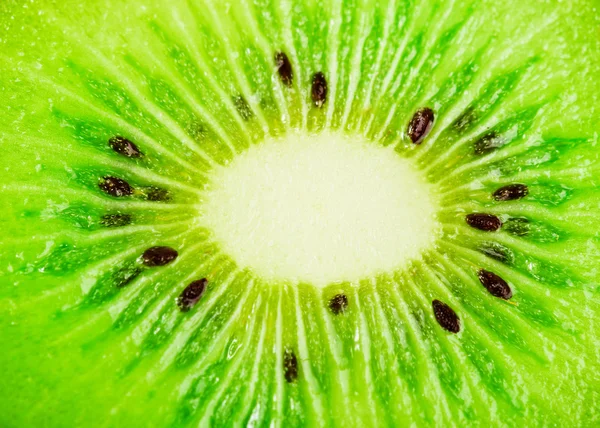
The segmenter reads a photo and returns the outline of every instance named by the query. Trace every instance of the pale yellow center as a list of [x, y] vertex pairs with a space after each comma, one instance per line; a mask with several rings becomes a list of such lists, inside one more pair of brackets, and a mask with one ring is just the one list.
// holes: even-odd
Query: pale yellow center
[[242, 268], [248, 268], [267, 280], [278, 281], [307, 282], [320, 287], [338, 281], [353, 281], [401, 268], [408, 260], [419, 256], [421, 250], [433, 241], [437, 227], [435, 216], [436, 208], [429, 187], [409, 161], [398, 156], [392, 149], [340, 134], [324, 134], [312, 135], [289, 135], [282, 139], [267, 141], [251, 148], [239, 156], [229, 165], [214, 171], [202, 210], [203, 221], [227, 254]]

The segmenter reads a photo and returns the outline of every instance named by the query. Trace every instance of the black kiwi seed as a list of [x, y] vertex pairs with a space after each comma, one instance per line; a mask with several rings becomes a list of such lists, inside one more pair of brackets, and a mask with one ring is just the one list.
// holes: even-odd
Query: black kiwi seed
[[348, 305], [348, 297], [344, 294], [338, 294], [331, 298], [328, 305], [333, 314], [337, 315], [345, 311]]
[[121, 136], [116, 136], [109, 139], [109, 144], [112, 149], [117, 153], [127, 157], [134, 158], [138, 158], [142, 156], [142, 154], [138, 148], [133, 142], [128, 139]]
[[291, 64], [287, 56], [284, 52], [277, 52], [274, 57], [276, 66], [281, 80], [286, 86], [291, 87], [293, 80], [293, 72]]
[[184, 290], [177, 299], [177, 304], [182, 312], [186, 312], [190, 310], [200, 299], [205, 291], [208, 280], [205, 278], [191, 282]]
[[497, 231], [502, 226], [502, 222], [497, 216], [489, 214], [479, 213], [473, 213], [466, 216], [466, 221], [468, 225], [476, 229], [484, 231]]
[[155, 187], [151, 187], [147, 189], [147, 191], [146, 196], [149, 201], [162, 201], [162, 202], [171, 200], [170, 199], [170, 193], [168, 190], [160, 188]]
[[407, 134], [410, 138], [413, 143], [418, 145], [423, 141], [430, 131], [433, 125], [434, 121], [434, 113], [431, 109], [426, 107], [418, 110], [415, 112], [407, 127]]
[[130, 224], [132, 220], [132, 216], [129, 214], [116, 213], [118, 214], [106, 214], [102, 216], [101, 220], [101, 224], [106, 227], [120, 227], [125, 226]]
[[492, 272], [483, 269], [479, 269], [478, 276], [481, 283], [493, 296], [507, 300], [512, 297], [512, 291], [510, 287], [506, 281], [496, 274]]
[[313, 75], [312, 81], [312, 85], [311, 94], [314, 105], [319, 108], [325, 104], [327, 96], [327, 91], [328, 91], [326, 78], [322, 72], [318, 72]]
[[477, 155], [483, 155], [488, 153], [499, 147], [503, 144], [503, 139], [501, 135], [494, 131], [493, 131], [485, 135], [475, 142], [474, 147], [474, 153]]
[[504, 186], [496, 190], [492, 195], [495, 200], [500, 201], [508, 201], [517, 200], [523, 198], [528, 195], [529, 191], [527, 186], [523, 184], [509, 184], [511, 185]]
[[253, 113], [250, 107], [245, 98], [240, 95], [240, 96], [233, 97], [233, 101], [238, 113], [242, 119], [247, 120], [253, 117]]
[[132, 195], [133, 190], [129, 183], [122, 179], [111, 176], [103, 176], [99, 183], [99, 188], [106, 193], [112, 196], [119, 197]]
[[297, 358], [293, 351], [289, 349], [286, 349], [283, 357], [283, 361], [284, 375], [287, 382], [290, 383], [294, 382], [298, 377], [298, 365]]
[[151, 247], [144, 251], [142, 258], [143, 264], [149, 267], [162, 266], [166, 265], [170, 263], [177, 258], [178, 252], [171, 247], [161, 246], [154, 246], [156, 247]]
[[460, 320], [458, 316], [455, 311], [446, 304], [438, 300], [433, 300], [432, 305], [435, 318], [442, 328], [452, 333], [458, 333], [460, 330]]

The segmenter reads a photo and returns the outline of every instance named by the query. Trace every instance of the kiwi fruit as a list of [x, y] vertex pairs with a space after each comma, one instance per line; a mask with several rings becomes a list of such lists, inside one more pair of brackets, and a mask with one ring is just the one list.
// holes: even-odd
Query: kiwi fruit
[[600, 426], [600, 107], [600, 18], [596, 1], [482, 0], [231, 0], [32, 1], [5, 0], [0, 3], [0, 350], [0, 426]]

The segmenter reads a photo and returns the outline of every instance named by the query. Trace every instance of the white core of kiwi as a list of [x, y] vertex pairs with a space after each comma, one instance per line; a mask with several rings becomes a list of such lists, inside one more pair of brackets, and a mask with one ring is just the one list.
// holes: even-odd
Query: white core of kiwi
[[241, 268], [248, 268], [264, 279], [279, 281], [306, 282], [321, 287], [337, 281], [353, 281], [401, 268], [410, 260], [415, 258], [434, 241], [438, 228], [436, 217], [437, 203], [431, 187], [407, 159], [403, 159], [391, 149], [370, 143], [362, 138], [336, 133], [306, 135], [295, 133], [279, 139], [271, 139], [244, 152], [231, 163], [212, 172], [211, 184], [207, 189], [201, 215], [203, 223], [212, 231], [216, 240]]

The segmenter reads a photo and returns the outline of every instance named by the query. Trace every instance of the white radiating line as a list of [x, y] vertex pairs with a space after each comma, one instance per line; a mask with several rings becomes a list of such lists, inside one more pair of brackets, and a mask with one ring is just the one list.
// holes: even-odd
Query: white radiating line
[[[537, 131], [541, 126], [536, 127], [531, 127], [527, 133], [527, 137], [521, 139], [521, 144], [510, 144], [502, 148], [502, 150], [495, 150], [488, 154], [474, 159], [448, 172], [435, 181], [440, 187], [449, 180], [458, 176], [459, 174], [471, 171], [476, 168], [486, 166], [506, 159], [515, 156], [526, 153], [530, 148], [540, 148], [540, 145], [529, 145], [528, 141], [541, 141], [541, 131], [538, 135]], [[489, 170], [485, 172], [489, 173]]]
[[[148, 247], [148, 243], [144, 243], [133, 248], [122, 252], [101, 262], [94, 266], [85, 273], [81, 273], [82, 278], [88, 277], [92, 280], [96, 279], [102, 268], [106, 266], [112, 266], [124, 257], [137, 253], [141, 253], [143, 249]], [[79, 332], [109, 313], [114, 321], [117, 318], [111, 315], [111, 307], [101, 310], [73, 328], [67, 333], [61, 336], [59, 340], [55, 342], [57, 344], [64, 343]], [[147, 276], [142, 277], [140, 280], [134, 282], [130, 287], [138, 292], [144, 283], [163, 273], [159, 270]], [[188, 232], [187, 231], [171, 238], [177, 239]], [[87, 294], [88, 290], [82, 289], [83, 294]], [[81, 283], [75, 284], [83, 284], [86, 279], [82, 279]], [[131, 294], [136, 292], [129, 292]]]
[[[223, 379], [220, 380], [218, 389], [214, 394], [211, 400], [207, 405], [202, 414], [198, 426], [210, 426], [210, 417], [213, 415], [214, 409], [217, 405], [220, 398], [227, 390], [231, 381], [235, 378], [239, 368], [245, 360], [250, 350], [255, 328], [259, 317], [253, 314], [248, 328], [246, 332], [244, 344], [241, 347], [243, 350], [232, 363], [230, 368], [227, 371]], [[269, 313], [270, 293], [265, 302], [259, 302], [257, 312], [259, 312], [263, 305], [265, 306], [263, 313]], [[268, 317], [264, 317], [265, 321], [262, 323], [261, 336], [265, 333]], [[258, 299], [260, 301], [263, 296], [259, 296]]]
[[249, 144], [251, 143], [250, 132], [245, 121], [241, 117], [231, 101], [231, 96], [221, 86], [213, 75], [212, 70], [205, 65], [206, 59], [205, 55], [201, 54], [193, 38], [190, 33], [189, 29], [186, 28], [186, 24], [182, 21], [178, 10], [173, 8], [173, 16], [174, 22], [178, 25], [180, 32], [187, 42], [188, 47], [191, 51], [191, 56], [196, 66], [202, 73], [203, 78], [207, 81], [209, 85], [221, 98], [224, 102], [222, 104], [227, 110], [231, 117], [240, 127]]
[[[283, 25], [285, 42], [289, 51], [292, 62], [292, 66], [294, 74], [293, 82], [298, 95], [298, 98], [302, 104], [301, 108], [302, 114], [302, 129], [307, 130], [309, 105], [304, 94], [303, 80], [304, 78], [298, 54], [294, 42], [292, 30], [293, 23], [291, 10], [292, 6], [292, 2], [275, 0], [275, 3], [278, 3], [280, 8], [279, 11], [280, 17]], [[283, 24], [283, 18], [287, 21]]]
[[373, 298], [375, 302], [375, 315], [379, 320], [379, 324], [382, 327], [381, 334], [387, 347], [389, 356], [393, 362], [390, 370], [393, 371], [393, 380], [395, 380], [397, 391], [401, 393], [401, 397], [395, 397], [400, 401], [401, 399], [404, 407], [412, 414], [414, 414], [414, 408], [413, 397], [409, 394], [404, 392], [409, 389], [400, 374], [399, 364], [397, 358], [395, 358], [394, 339], [391, 329], [389, 320], [385, 314], [381, 301], [381, 297], [378, 290], [376, 280], [371, 283], [373, 287]]
[[325, 129], [330, 127], [336, 104], [337, 89], [339, 81], [338, 65], [338, 52], [340, 44], [340, 31], [342, 19], [342, 0], [330, 0], [336, 3], [330, 6], [332, 12], [329, 16], [328, 35], [327, 47], [331, 47], [331, 51], [328, 51], [327, 65], [330, 82], [327, 107]]
[[283, 417], [284, 391], [283, 348], [282, 337], [283, 333], [282, 310], [282, 302], [284, 295], [284, 291], [282, 287], [279, 291], [279, 296], [277, 308], [276, 329], [276, 367], [275, 374], [277, 387], [276, 388], [277, 392], [276, 399], [277, 417], [275, 421], [275, 426], [279, 428], [282, 426]]
[[[396, 0], [390, 0], [386, 14], [383, 32], [383, 36], [379, 45], [375, 62], [373, 67], [374, 71], [373, 75], [368, 84], [361, 110], [364, 111], [370, 107], [372, 92], [376, 81], [379, 77], [381, 71], [381, 65], [389, 39], [392, 25], [394, 21], [396, 9]], [[406, 17], [403, 17], [402, 26], [406, 23]]]
[[220, 32], [221, 38], [224, 42], [227, 60], [240, 87], [246, 101], [252, 108], [253, 113], [260, 123], [265, 134], [270, 134], [270, 129], [268, 123], [263, 115], [260, 107], [256, 101], [243, 67], [240, 66], [238, 59], [233, 57], [231, 53], [235, 51], [234, 50], [230, 42], [232, 35], [227, 35], [223, 27], [223, 24], [218, 14], [213, 7], [213, 0], [210, 0], [205, 3], [212, 17], [215, 26], [218, 30]]
[[[392, 80], [397, 74], [398, 66], [402, 57], [403, 56], [413, 30], [414, 30], [414, 16], [407, 17], [408, 24], [404, 23], [403, 26], [408, 25], [402, 38], [399, 42], [398, 48], [392, 60], [390, 67], [385, 75], [378, 93], [378, 101], [384, 97]], [[362, 117], [361, 115], [361, 121], [358, 127], [363, 129], [363, 135], [368, 135], [373, 123], [376, 114], [369, 114], [367, 123], [363, 126]], [[371, 103], [369, 94], [369, 98], [365, 100], [365, 106], [369, 106]]]
[[160, 203], [149, 201], [143, 201], [131, 200], [126, 198], [116, 199], [111, 199], [89, 192], [83, 192], [80, 190], [69, 188], [63, 188], [65, 183], [61, 182], [47, 181], [44, 186], [38, 185], [32, 185], [24, 183], [15, 183], [0, 185], [0, 190], [7, 192], [13, 191], [18, 192], [31, 192], [32, 194], [53, 195], [57, 197], [65, 197], [72, 194], [71, 200], [83, 201], [97, 204], [107, 207], [111, 207], [126, 210], [136, 209], [145, 210], [158, 210], [162, 211], [177, 208], [188, 208], [197, 204]]
[[[506, 62], [511, 53], [516, 51], [517, 47], [522, 46], [528, 43], [536, 36], [558, 19], [557, 14], [553, 14], [532, 32], [528, 34], [519, 33], [519, 39], [510, 44], [502, 51], [496, 55], [489, 61], [483, 61], [484, 67], [477, 72], [480, 80], [476, 88], [470, 91], [463, 91], [461, 101], [454, 102], [454, 107], [445, 114], [446, 119], [444, 125], [436, 128], [436, 132], [428, 137], [421, 145], [419, 152], [417, 155], [419, 159], [426, 155], [437, 138], [438, 135], [448, 126], [456, 120], [458, 116], [464, 110], [466, 106], [473, 102], [479, 91], [488, 82], [487, 77], [489, 71]], [[424, 172], [425, 174], [434, 168], [438, 168], [440, 164], [453, 155], [459, 144], [454, 144], [450, 149], [442, 153], [434, 162], [430, 162], [425, 165]], [[485, 127], [486, 124], [481, 124], [477, 129], [481, 132]], [[531, 67], [520, 76], [521, 80], [525, 74], [531, 71]], [[489, 120], [494, 119], [491, 115]], [[468, 134], [473, 134], [474, 130]]]
[[156, 140], [142, 131], [135, 125], [105, 110], [98, 107], [87, 100], [81, 97], [62, 85], [40, 76], [35, 76], [32, 80], [51, 86], [57, 92], [72, 99], [81, 105], [86, 107], [92, 111], [99, 117], [111, 122], [124, 131], [137, 142], [142, 142], [141, 146], [146, 146], [157, 152], [176, 162], [190, 171], [201, 175], [205, 175], [207, 171], [202, 171], [187, 161], [165, 148]]
[[[474, 370], [464, 370], [461, 374], [462, 382], [468, 385], [471, 400], [477, 400], [479, 403], [471, 404], [474, 409], [487, 408], [496, 409], [497, 405], [493, 397], [490, 396], [485, 389], [478, 387], [481, 384], [482, 380], [476, 369]], [[454, 359], [463, 367], [473, 364], [468, 360], [467, 355], [463, 352], [459, 341], [453, 336], [448, 336], [449, 346], [444, 347], [448, 353], [454, 354]], [[443, 284], [437, 276], [430, 272], [427, 266], [423, 266], [424, 275], [434, 284], [439, 284], [438, 289], [442, 288], [446, 295], [445, 300], [451, 293], [449, 289]], [[416, 294], [420, 296], [423, 305], [426, 307], [431, 304], [424, 295], [418, 288], [417, 284], [413, 282]], [[453, 299], [450, 304], [455, 308], [459, 308], [460, 313], [465, 313], [465, 308]], [[475, 322], [471, 322], [466, 326], [461, 324], [461, 328], [468, 328], [472, 329]], [[494, 401], [494, 406], [489, 404]], [[461, 390], [461, 398], [466, 399], [462, 395]]]
[[[270, 45], [263, 33], [259, 28], [257, 24], [257, 20], [254, 14], [250, 10], [250, 1], [246, 0], [244, 2], [244, 10], [247, 21], [245, 24], [249, 25], [250, 29], [256, 36], [255, 40], [262, 50], [263, 54], [272, 61], [274, 60], [274, 50]], [[282, 90], [281, 85], [272, 85], [273, 92], [275, 93], [275, 98], [279, 112], [284, 114], [289, 124], [289, 110]], [[269, 76], [272, 81], [275, 68], [274, 63], [270, 69], [274, 71]]]
[[[186, 343], [194, 332], [196, 327], [204, 318], [211, 306], [205, 311], [196, 313], [181, 324], [179, 330], [172, 339], [170, 343], [164, 351], [158, 363], [156, 368], [147, 375], [148, 379], [156, 378], [160, 374], [169, 368], [176, 358], [178, 351], [184, 348]], [[212, 344], [206, 354], [207, 355], [211, 352], [223, 337], [225, 333], [239, 316], [254, 287], [251, 286], [252, 280], [247, 286], [245, 291], [235, 309], [227, 321], [213, 341]], [[228, 286], [224, 285], [221, 287], [225, 288]]]
[[[400, 92], [392, 98], [399, 100], [404, 99], [407, 90], [413, 83], [415, 77], [421, 73], [421, 69], [430, 56], [427, 54], [422, 53], [419, 58], [419, 62], [414, 66], [410, 68], [408, 77], [405, 82], [401, 82], [400, 80], [404, 74], [399, 74], [391, 89], [392, 94], [400, 87]], [[448, 4], [444, 4], [445, 12], [441, 18], [436, 20], [437, 25], [433, 29], [429, 35], [428, 39], [430, 42], [425, 46], [424, 53], [435, 52], [434, 46], [439, 43], [438, 40], [442, 28], [446, 22], [454, 7], [455, 0], [451, 0]], [[388, 128], [394, 115], [398, 105], [398, 102], [393, 103], [385, 122], [375, 137], [376, 140], [380, 140]], [[427, 70], [427, 74], [431, 72], [431, 70]]]
[[[199, 147], [197, 143], [180, 127], [179, 123], [166, 112], [159, 107], [140, 91], [132, 81], [132, 80], [123, 73], [118, 73], [112, 72], [111, 74], [121, 83], [121, 87], [129, 92], [133, 99], [137, 101], [138, 105], [143, 106], [158, 123], [162, 124], [167, 131], [177, 140], [184, 144], [184, 145], [210, 165], [215, 167], [215, 161], [212, 157]], [[105, 70], [113, 70], [115, 69], [102, 53], [88, 45], [89, 52], [103, 65]], [[224, 141], [228, 136], [221, 135], [216, 128], [215, 130]]]
[[[325, 299], [326, 288], [321, 288], [319, 296], [317, 300], [317, 305], [321, 307], [320, 315], [326, 331], [329, 340], [328, 344], [329, 349], [337, 367], [335, 371], [344, 404], [345, 411], [351, 411], [352, 407], [352, 400], [350, 394], [350, 380], [347, 368], [342, 370], [345, 365], [343, 362], [343, 348], [338, 335], [330, 319], [332, 314], [328, 313], [325, 307], [322, 303]], [[319, 313], [315, 313], [315, 317], [318, 317]]]
[[252, 399], [255, 395], [255, 392], [258, 381], [260, 370], [260, 363], [262, 360], [264, 349], [264, 345], [266, 334], [266, 323], [263, 323], [263, 328], [262, 328], [258, 346], [252, 369], [252, 374], [242, 402], [246, 403], [239, 413], [239, 416], [233, 424], [233, 426], [244, 426], [242, 421], [246, 414], [251, 410], [250, 407], [252, 403]]
[[[170, 82], [174, 85], [174, 89], [179, 97], [187, 103], [186, 107], [190, 107], [195, 114], [202, 119], [203, 123], [211, 127], [215, 133], [229, 149], [234, 156], [238, 152], [237, 148], [226, 131], [215, 117], [197, 100], [195, 96], [190, 95], [196, 92], [187, 87], [185, 83], [180, 83], [179, 79], [168, 68], [163, 65], [165, 62], [158, 59], [150, 49], [145, 51], [154, 64], [160, 64], [161, 71], [169, 78]], [[194, 140], [190, 140], [197, 144]]]
[[[522, 388], [520, 392], [527, 391], [526, 385], [528, 384], [523, 378], [520, 373], [520, 365], [511, 357], [510, 352], [505, 352], [503, 346], [498, 344], [497, 340], [491, 337], [489, 333], [476, 322], [473, 318], [467, 327], [473, 333], [477, 333], [479, 340], [485, 340], [487, 349], [492, 349], [496, 347], [498, 352], [490, 352], [490, 355], [503, 355], [501, 360], [508, 368], [503, 372], [514, 375], [508, 384], [512, 385], [517, 385]], [[423, 270], [433, 283], [438, 285], [438, 290], [442, 290], [446, 295], [446, 298], [450, 298], [451, 305], [462, 313], [468, 313], [467, 308], [457, 299], [452, 294], [452, 293], [436, 274], [428, 268]], [[482, 381], [481, 377], [476, 371], [472, 371], [472, 389], [479, 392], [481, 403], [488, 403], [494, 399], [481, 388], [478, 387]], [[460, 346], [456, 346], [449, 348], [464, 362], [468, 361], [465, 354], [459, 351]], [[462, 272], [463, 279], [468, 279], [460, 267], [450, 266], [455, 273]], [[491, 408], [497, 410], [497, 404]], [[443, 263], [447, 266], [451, 263]], [[453, 339], [452, 342], [458, 342]], [[417, 293], [422, 295], [418, 290]], [[466, 328], [463, 324], [462, 328]], [[499, 359], [495, 359], [497, 363]]]
[[319, 420], [324, 421], [324, 407], [322, 397], [322, 392], [313, 373], [309, 362], [310, 358], [306, 338], [306, 334], [303, 317], [302, 317], [299, 292], [297, 285], [292, 285], [291, 288], [293, 289], [294, 297], [295, 314], [297, 322], [297, 334], [299, 361], [302, 368], [302, 372], [306, 380], [309, 392], [312, 399], [311, 402]]
[[365, 365], [364, 380], [367, 387], [366, 396], [366, 401], [369, 403], [368, 408], [374, 420], [378, 420], [380, 415], [378, 413], [377, 409], [381, 409], [382, 406], [378, 406], [376, 400], [377, 395], [374, 390], [373, 379], [371, 364], [371, 339], [368, 326], [360, 303], [359, 294], [359, 289], [360, 285], [354, 287], [355, 289], [355, 302], [357, 311], [360, 315], [358, 317], [357, 328], [360, 332], [360, 347], [362, 352], [361, 354]]
[[[140, 346], [144, 338], [150, 333], [150, 329], [158, 319], [161, 311], [165, 308], [167, 304], [173, 304], [175, 296], [179, 294], [188, 283], [199, 278], [199, 273], [204, 270], [204, 271], [215, 262], [215, 260], [221, 258], [222, 254], [214, 254], [202, 261], [202, 263], [181, 281], [182, 288], [172, 287], [162, 298], [138, 324], [131, 334], [132, 339]], [[235, 275], [235, 271], [228, 273], [228, 275]], [[203, 241], [204, 245], [208, 243], [207, 241]], [[223, 263], [222, 258], [220, 263]]]
[[68, 153], [68, 158], [72, 160], [78, 157], [82, 157], [87, 162], [93, 162], [100, 166], [108, 166], [124, 170], [131, 174], [144, 179], [149, 182], [164, 184], [183, 191], [199, 195], [202, 192], [197, 188], [153, 172], [150, 168], [145, 168], [123, 160], [115, 160], [108, 156], [103, 156], [94, 151], [90, 150], [86, 152], [62, 145], [51, 143], [40, 138], [27, 137], [27, 141], [43, 144], [45, 149], [50, 149], [53, 153], [60, 152]]
[[422, 359], [417, 359], [418, 362], [423, 361], [427, 366], [427, 374], [429, 377], [429, 382], [424, 382], [423, 387], [427, 386], [432, 387], [435, 398], [434, 402], [438, 404], [435, 408], [435, 417], [434, 426], [444, 426], [444, 422], [451, 419], [451, 414], [449, 404], [445, 394], [440, 385], [438, 371], [431, 361], [429, 347], [422, 338], [418, 328], [414, 326], [414, 322], [410, 316], [411, 312], [403, 298], [397, 291], [405, 285], [400, 283], [393, 277], [392, 281], [397, 287], [390, 287], [390, 291], [394, 296], [398, 314], [403, 316], [406, 324], [412, 332], [412, 336], [421, 348]]
[[[228, 275], [218, 289], [214, 291], [206, 301], [202, 303], [202, 306], [198, 312], [205, 314], [209, 312], [215, 302], [225, 293], [233, 275]], [[141, 376], [134, 382], [123, 396], [124, 397], [135, 397], [134, 393], [140, 386], [152, 384], [156, 381], [158, 377], [156, 373], [157, 370], [151, 371], [155, 368], [156, 364], [148, 370], [146, 376]], [[149, 316], [155, 317], [164, 306], [169, 302], [169, 298], [164, 298], [162, 301]], [[123, 407], [127, 406], [127, 402], [124, 399], [115, 409], [115, 411]], [[153, 324], [148, 324], [150, 328]], [[190, 279], [191, 275], [187, 277]]]
[[[352, 56], [349, 74], [348, 91], [346, 95], [346, 101], [340, 124], [341, 129], [345, 130], [350, 112], [354, 103], [357, 89], [362, 76], [362, 56], [365, 43], [369, 35], [369, 32], [367, 28], [367, 13], [361, 13], [361, 16], [358, 33], [360, 35], [352, 51]], [[372, 24], [372, 14], [368, 15], [370, 24]], [[387, 36], [385, 33], [384, 38]]]

